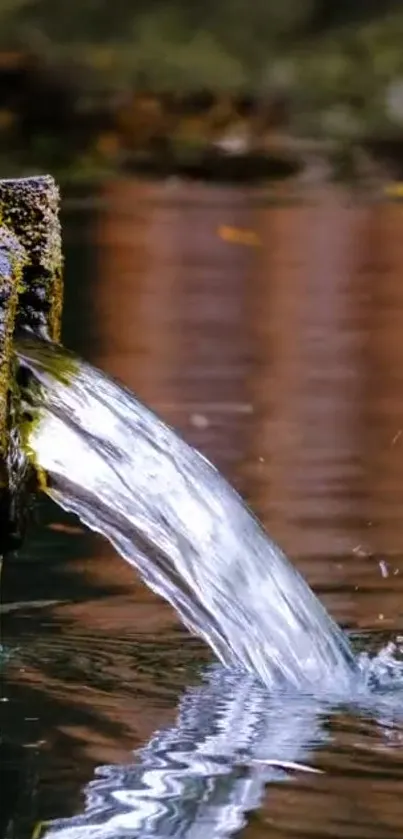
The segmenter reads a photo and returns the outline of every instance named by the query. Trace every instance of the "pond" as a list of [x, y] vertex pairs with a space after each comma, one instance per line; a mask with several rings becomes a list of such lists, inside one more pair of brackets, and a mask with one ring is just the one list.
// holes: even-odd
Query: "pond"
[[[174, 182], [149, 184], [123, 179], [105, 184], [96, 196], [66, 196], [63, 217], [66, 276], [63, 341], [129, 387], [217, 465], [243, 495], [340, 624], [353, 634], [360, 649], [384, 650], [386, 667], [391, 643], [403, 651], [403, 205], [366, 199], [334, 188], [311, 190], [302, 201], [270, 202], [263, 193]], [[74, 819], [68, 837], [208, 836], [279, 837], [362, 839], [400, 839], [403, 828], [403, 687], [373, 708], [327, 708], [293, 702], [288, 709], [263, 696], [260, 688], [212, 666], [211, 653], [185, 630], [170, 607], [152, 594], [109, 546], [45, 499], [38, 505], [33, 528], [20, 554], [3, 568], [2, 633], [5, 655], [1, 716], [7, 744], [2, 745], [0, 837], [46, 836], [45, 822], [83, 814], [89, 801], [99, 825], [102, 813], [121, 814], [121, 823], [108, 831], [74, 833]], [[251, 730], [256, 741], [272, 742], [271, 759], [284, 761], [284, 768], [233, 765], [227, 754], [232, 742], [246, 749]], [[211, 789], [218, 768], [188, 762], [204, 739], [212, 737], [225, 780]], [[139, 777], [138, 763], [148, 766]]]

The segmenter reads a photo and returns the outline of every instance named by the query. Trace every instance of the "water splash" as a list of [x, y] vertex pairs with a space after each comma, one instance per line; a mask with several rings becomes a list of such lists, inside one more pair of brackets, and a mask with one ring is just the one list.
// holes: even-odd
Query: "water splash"
[[306, 691], [346, 690], [357, 665], [346, 638], [278, 547], [273, 543], [234, 490], [226, 482], [216, 469], [124, 388], [62, 348], [27, 337], [18, 342], [17, 350], [22, 366], [29, 369], [39, 385], [28, 389], [37, 415], [28, 435], [28, 444], [37, 463], [50, 476], [49, 495], [65, 509], [77, 513], [83, 522], [109, 539], [152, 588], [172, 603], [188, 626], [208, 642], [224, 665], [241, 666], [259, 677], [268, 688], [286, 685]]
[[371, 652], [367, 650], [357, 655], [357, 665], [360, 672], [360, 679], [357, 686], [359, 690], [364, 691], [370, 689], [376, 689], [378, 693], [390, 691], [400, 691], [403, 687], [403, 636], [398, 636], [394, 639], [389, 641], [377, 651]]

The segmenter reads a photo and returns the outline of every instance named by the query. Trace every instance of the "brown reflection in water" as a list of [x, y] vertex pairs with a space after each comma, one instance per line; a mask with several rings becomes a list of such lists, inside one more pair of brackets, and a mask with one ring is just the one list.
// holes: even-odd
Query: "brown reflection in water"
[[248, 379], [253, 331], [248, 315], [256, 257], [256, 247], [248, 242], [247, 234], [253, 230], [254, 211], [248, 194], [240, 191], [183, 186], [175, 196], [181, 208], [176, 217], [172, 233], [176, 243], [175, 268], [178, 278], [177, 299], [178, 335], [177, 397], [182, 413], [180, 425], [187, 439], [202, 450], [235, 481], [245, 445], [251, 407], [248, 401]]
[[[248, 825], [242, 835], [244, 839], [287, 839], [294, 836], [306, 839], [360, 839], [397, 839], [401, 834], [403, 815], [403, 800], [401, 794], [402, 780], [364, 775], [357, 777], [332, 772], [329, 777], [319, 776], [313, 779], [300, 777], [291, 784], [281, 784], [267, 787], [266, 801], [258, 813], [252, 814]], [[349, 749], [354, 747], [350, 742]]]
[[105, 208], [100, 211], [93, 239], [97, 253], [97, 273], [93, 285], [93, 305], [91, 315], [95, 325], [95, 351], [89, 346], [90, 360], [121, 380], [152, 406], [158, 403], [175, 411], [175, 372], [179, 363], [177, 344], [177, 311], [178, 281], [175, 260], [175, 242], [171, 233], [175, 229], [176, 207], [158, 200], [161, 187], [128, 181], [109, 182], [104, 189]]
[[354, 605], [356, 623], [360, 626], [377, 626], [387, 629], [397, 629], [402, 626], [403, 564], [403, 284], [403, 209], [401, 205], [384, 202], [374, 206], [370, 213], [366, 239], [366, 261], [363, 266], [366, 293], [362, 300], [362, 318], [366, 335], [367, 381], [364, 401], [365, 415], [362, 449], [365, 468], [367, 502], [363, 532], [358, 552], [363, 555], [355, 577], [357, 592]]
[[199, 185], [171, 184], [149, 185], [133, 182], [116, 182], [105, 187], [106, 209], [100, 214], [97, 228], [98, 272], [93, 314], [97, 330], [97, 351], [92, 360], [121, 379], [152, 407], [222, 466], [236, 465], [244, 448], [244, 440], [239, 435], [251, 408], [245, 400], [251, 338], [247, 302], [255, 253], [253, 245], [242, 243], [242, 233], [250, 228], [252, 209], [247, 193], [226, 189], [212, 189]]
[[402, 205], [382, 204], [373, 219], [371, 235], [368, 240], [372, 259], [372, 316], [369, 326], [369, 381], [368, 450], [369, 518], [371, 522], [371, 542], [377, 551], [391, 555], [397, 554], [401, 556], [403, 551], [403, 209]]
[[[369, 210], [353, 203], [335, 190], [321, 196], [320, 200], [300, 206], [262, 208], [259, 216], [260, 238], [263, 243], [254, 299], [255, 359], [251, 382], [255, 410], [250, 440], [249, 474], [252, 501], [269, 530], [299, 564], [314, 586], [337, 588], [346, 584], [345, 558], [360, 541], [363, 512], [363, 473], [361, 455], [363, 404], [366, 376], [363, 332], [360, 321], [361, 265]], [[343, 620], [351, 610], [351, 592], [342, 592], [330, 604]]]

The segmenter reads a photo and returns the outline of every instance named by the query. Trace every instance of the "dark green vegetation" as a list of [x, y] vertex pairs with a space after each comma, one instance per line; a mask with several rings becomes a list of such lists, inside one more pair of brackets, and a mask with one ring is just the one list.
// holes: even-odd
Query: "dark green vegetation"
[[399, 3], [387, 0], [382, 3], [369, 0], [284, 0], [280, 3], [275, 0], [225, 0], [218, 4], [213, 0], [206, 0], [202, 3], [190, 3], [185, 0], [119, 0], [112, 4], [106, 0], [73, 0], [67, 5], [45, 0], [9, 0], [0, 7], [0, 47], [30, 50], [63, 68], [63, 62], [73, 62], [69, 69], [72, 76], [77, 68], [88, 69], [86, 84], [90, 86], [98, 81], [112, 89], [122, 88], [123, 83], [142, 80], [160, 88], [193, 88], [198, 85], [229, 88], [261, 85], [273, 62], [294, 54], [295, 48], [306, 45], [309, 50], [314, 40], [332, 32], [340, 55], [349, 47], [340, 27], [348, 27], [347, 41], [366, 44], [368, 37], [376, 51], [390, 48], [397, 55], [396, 28], [400, 15], [392, 22], [384, 18], [388, 13], [399, 9]]
[[182, 0], [128, 0], [55, 3], [51, 0], [10, 0], [0, 6], [0, 126], [0, 160], [5, 171], [19, 171], [26, 166], [51, 168], [68, 177], [90, 177], [129, 167], [146, 169], [152, 157], [151, 169], [168, 172], [179, 163], [184, 171], [205, 151], [224, 137], [241, 138], [248, 154], [268, 153], [267, 144], [273, 132], [335, 140], [342, 143], [371, 138], [399, 142], [403, 127], [403, 50], [403, 11], [400, 3], [386, 0], [382, 4], [373, 0], [260, 0], [225, 0], [219, 4], [208, 0], [199, 5]]

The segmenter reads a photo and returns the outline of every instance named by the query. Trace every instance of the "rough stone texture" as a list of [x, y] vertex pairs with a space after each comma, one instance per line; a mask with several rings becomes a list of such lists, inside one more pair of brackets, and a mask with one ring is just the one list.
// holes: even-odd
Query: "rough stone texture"
[[13, 352], [13, 343], [15, 335], [26, 329], [41, 337], [57, 341], [60, 336], [62, 301], [62, 260], [59, 215], [59, 191], [51, 176], [0, 181], [0, 557], [11, 550], [21, 542], [29, 501], [30, 491], [35, 485], [34, 470], [29, 464], [22, 450], [20, 427], [22, 418], [20, 388], [21, 382], [16, 380], [16, 364]]
[[18, 475], [17, 460], [22, 462], [22, 458], [18, 458], [14, 440], [16, 433], [12, 427], [15, 410], [15, 398], [13, 394], [13, 336], [18, 303], [18, 297], [24, 266], [26, 262], [26, 253], [16, 236], [6, 226], [0, 226], [0, 554], [3, 554], [13, 546], [16, 527], [16, 509], [14, 486]]
[[61, 236], [59, 216], [59, 191], [52, 176], [45, 175], [36, 177], [13, 180], [0, 180], [0, 221], [14, 232], [27, 254], [27, 261], [24, 268], [19, 299], [16, 328], [31, 328], [37, 334], [58, 342], [60, 335], [63, 288], [62, 281], [62, 265]]
[[18, 295], [24, 266], [26, 259], [25, 251], [14, 234], [3, 225], [0, 229], [0, 455], [4, 457], [7, 447], [7, 432], [9, 393], [11, 377], [13, 334], [18, 302]]

